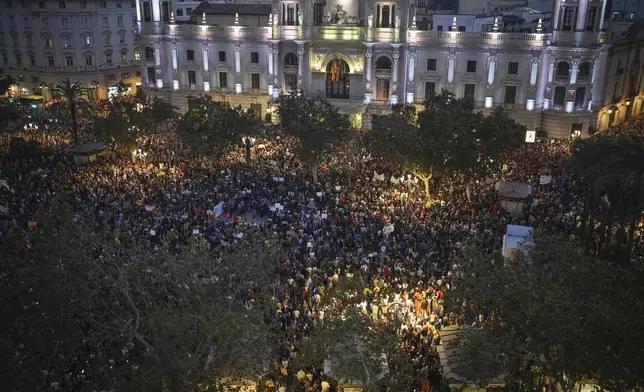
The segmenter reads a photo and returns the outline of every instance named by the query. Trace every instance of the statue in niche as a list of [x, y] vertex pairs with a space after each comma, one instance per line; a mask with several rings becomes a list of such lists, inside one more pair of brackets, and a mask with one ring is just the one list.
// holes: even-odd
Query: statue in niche
[[302, 9], [299, 9], [298, 12], [298, 24], [301, 26], [303, 23], [303, 13]]
[[368, 27], [374, 26], [373, 25], [373, 14], [371, 11], [368, 16]]

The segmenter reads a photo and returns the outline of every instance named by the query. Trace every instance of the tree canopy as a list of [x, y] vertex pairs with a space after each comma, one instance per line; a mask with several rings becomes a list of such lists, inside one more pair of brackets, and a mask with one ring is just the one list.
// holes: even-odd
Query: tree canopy
[[317, 170], [330, 156], [341, 148], [352, 129], [348, 116], [339, 113], [338, 108], [326, 100], [318, 97], [313, 99], [304, 97], [301, 93], [294, 92], [288, 95], [280, 96], [278, 112], [282, 128], [285, 134], [297, 139], [296, 155], [312, 172], [313, 182], [317, 183]]

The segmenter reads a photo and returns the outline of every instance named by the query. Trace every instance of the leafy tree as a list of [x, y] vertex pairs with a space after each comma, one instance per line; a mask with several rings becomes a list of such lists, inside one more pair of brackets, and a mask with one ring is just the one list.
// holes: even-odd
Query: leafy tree
[[247, 159], [250, 160], [250, 142], [244, 144], [248, 137], [260, 136], [263, 131], [263, 125], [260, 119], [252, 113], [239, 107], [232, 108], [227, 102], [214, 101], [209, 95], [189, 97], [188, 102], [189, 110], [181, 118], [178, 123], [179, 136], [184, 144], [196, 153], [216, 159], [243, 143], [246, 149]]
[[484, 340], [477, 342], [479, 348], [484, 347], [502, 366], [509, 382], [513, 381], [528, 391], [541, 386], [554, 390], [572, 391], [577, 381], [596, 380], [603, 389], [624, 391], [640, 386], [644, 381], [644, 354], [640, 348], [644, 343], [644, 335], [638, 326], [643, 324], [644, 296], [640, 283], [644, 277], [644, 270], [641, 265], [620, 266], [604, 260], [585, 256], [577, 246], [566, 238], [537, 234], [534, 239], [535, 247], [514, 259], [503, 260], [498, 256], [485, 256], [476, 249], [468, 249], [463, 259], [457, 262], [462, 270], [456, 272], [453, 287], [447, 298], [461, 315], [461, 322], [469, 325], [475, 322], [482, 328]]
[[68, 112], [71, 118], [72, 124], [72, 132], [74, 144], [79, 144], [78, 125], [77, 118], [78, 110], [77, 105], [83, 100], [81, 96], [85, 95], [85, 90], [79, 81], [73, 82], [68, 78], [58, 83], [54, 88], [67, 100]]
[[156, 126], [163, 124], [170, 123], [176, 119], [177, 115], [177, 107], [168, 102], [168, 101], [158, 97], [155, 97], [151, 100], [144, 100], [145, 104], [142, 114], [144, 119], [149, 122], [152, 122]]
[[308, 166], [311, 172], [314, 184], [318, 182], [318, 169], [330, 156], [339, 150], [348, 136], [352, 129], [348, 116], [339, 113], [337, 107], [326, 100], [321, 98], [306, 98], [303, 94], [294, 92], [280, 97], [278, 111], [281, 124], [285, 134], [294, 138], [298, 141], [295, 151], [297, 158]]
[[[574, 146], [572, 155], [568, 163], [568, 169], [583, 178], [585, 187], [585, 207], [583, 213], [583, 226], [587, 253], [597, 238], [604, 251], [610, 252], [614, 250], [623, 251], [620, 258], [624, 262], [628, 263], [636, 236], [636, 228], [639, 221], [643, 216], [644, 204], [644, 146], [644, 138], [636, 136], [613, 136], [601, 134], [595, 137], [577, 142]], [[600, 226], [596, 229], [598, 221]]]
[[53, 210], [37, 218], [40, 229], [27, 234], [19, 231], [7, 233], [7, 241], [0, 249], [0, 301], [4, 316], [0, 325], [0, 380], [5, 391], [50, 391], [52, 384], [63, 390], [93, 390], [182, 391], [195, 390], [199, 384], [213, 385], [225, 378], [230, 382], [256, 378], [265, 373], [276, 353], [279, 333], [265, 316], [272, 311], [275, 286], [277, 258], [276, 250], [267, 248], [259, 234], [240, 240], [235, 249], [209, 252], [195, 248], [176, 257], [164, 250], [153, 252], [135, 240], [126, 246], [94, 233], [95, 222], [83, 220], [75, 223], [66, 207], [70, 202], [62, 200], [53, 206]]
[[7, 91], [11, 85], [17, 84], [17, 81], [12, 77], [4, 74], [4, 70], [0, 69], [0, 75], [4, 75], [3, 76], [0, 80], [0, 95], [4, 95]]
[[16, 105], [3, 100], [0, 104], [0, 124], [4, 125], [8, 122], [16, 120], [20, 118], [20, 113]]

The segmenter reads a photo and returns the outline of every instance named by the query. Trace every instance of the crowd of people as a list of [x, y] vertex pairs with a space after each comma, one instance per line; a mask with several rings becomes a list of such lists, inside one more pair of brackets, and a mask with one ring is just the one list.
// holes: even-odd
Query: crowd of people
[[[527, 225], [575, 237], [583, 202], [574, 190], [579, 185], [563, 171], [562, 164], [570, 152], [569, 142], [535, 143], [508, 156], [500, 177], [532, 184], [535, 193], [521, 214], [509, 214], [501, 208], [491, 183], [476, 183], [469, 201], [462, 187], [442, 185], [428, 205], [423, 188], [409, 175], [387, 171], [365, 155], [350, 170], [322, 169], [317, 184], [312, 183], [309, 171], [292, 155], [294, 141], [284, 137], [256, 142], [250, 163], [244, 159], [244, 151], [233, 152], [223, 162], [216, 165], [185, 150], [171, 132], [139, 139], [138, 147], [146, 153], [144, 159], [114, 148], [95, 162], [82, 166], [74, 165], [53, 132], [30, 136], [53, 150], [48, 156], [16, 157], [9, 155], [9, 136], [3, 136], [0, 169], [0, 202], [7, 212], [0, 216], [0, 245], [9, 229], [37, 230], [37, 216], [57, 195], [68, 194], [76, 220], [96, 222], [95, 232], [123, 247], [141, 243], [152, 251], [168, 251], [178, 255], [195, 247], [214, 248], [232, 246], [244, 230], [258, 229], [278, 235], [286, 255], [279, 266], [280, 282], [275, 308], [275, 319], [282, 329], [282, 362], [296, 358], [296, 342], [317, 323], [334, 314], [329, 305], [318, 305], [326, 289], [341, 277], [360, 276], [364, 284], [365, 300], [358, 306], [372, 319], [395, 324], [413, 361], [419, 385], [435, 382], [436, 345], [441, 343], [441, 329], [448, 325], [477, 324], [479, 315], [456, 314], [445, 308], [444, 299], [465, 244], [474, 244], [486, 252], [500, 251], [507, 224]], [[538, 184], [542, 173], [552, 176], [550, 184]]]

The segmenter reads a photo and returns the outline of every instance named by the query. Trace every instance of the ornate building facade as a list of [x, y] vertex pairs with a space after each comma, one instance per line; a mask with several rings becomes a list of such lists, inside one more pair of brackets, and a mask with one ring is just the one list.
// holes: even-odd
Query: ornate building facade
[[461, 97], [469, 97], [484, 111], [502, 105], [529, 129], [544, 129], [552, 136], [563, 137], [604, 128], [615, 119], [616, 104], [621, 100], [641, 100], [642, 81], [639, 50], [630, 45], [628, 57], [622, 67], [637, 68], [626, 95], [614, 96], [614, 78], [610, 38], [604, 27], [607, 0], [555, 0], [550, 31], [545, 31], [539, 23], [533, 32], [515, 33], [502, 32], [495, 20], [488, 31], [469, 31], [458, 22], [465, 16], [453, 15], [452, 25], [436, 30], [419, 30], [416, 23], [415, 4], [404, 0], [280, 0], [268, 3], [201, 4], [194, 10], [192, 22], [178, 22], [174, 16], [177, 1], [137, 0], [137, 15], [141, 37], [141, 70], [144, 85], [150, 93], [168, 99], [184, 109], [190, 94], [207, 93], [218, 99], [262, 113], [269, 108], [271, 99], [292, 90], [300, 90], [309, 95], [322, 94], [346, 113], [358, 115], [369, 128], [371, 114], [384, 112], [389, 105], [403, 102], [420, 104], [431, 93], [446, 89]]
[[83, 83], [88, 89], [89, 99], [105, 98], [121, 82], [134, 91], [140, 82], [140, 52], [138, 44], [137, 0], [112, 0], [108, 1], [86, 0], [5, 0], [0, 2], [0, 68], [18, 82], [17, 91], [13, 91], [13, 95], [42, 95], [45, 100], [51, 100], [56, 93], [52, 87], [58, 82], [67, 78]]

